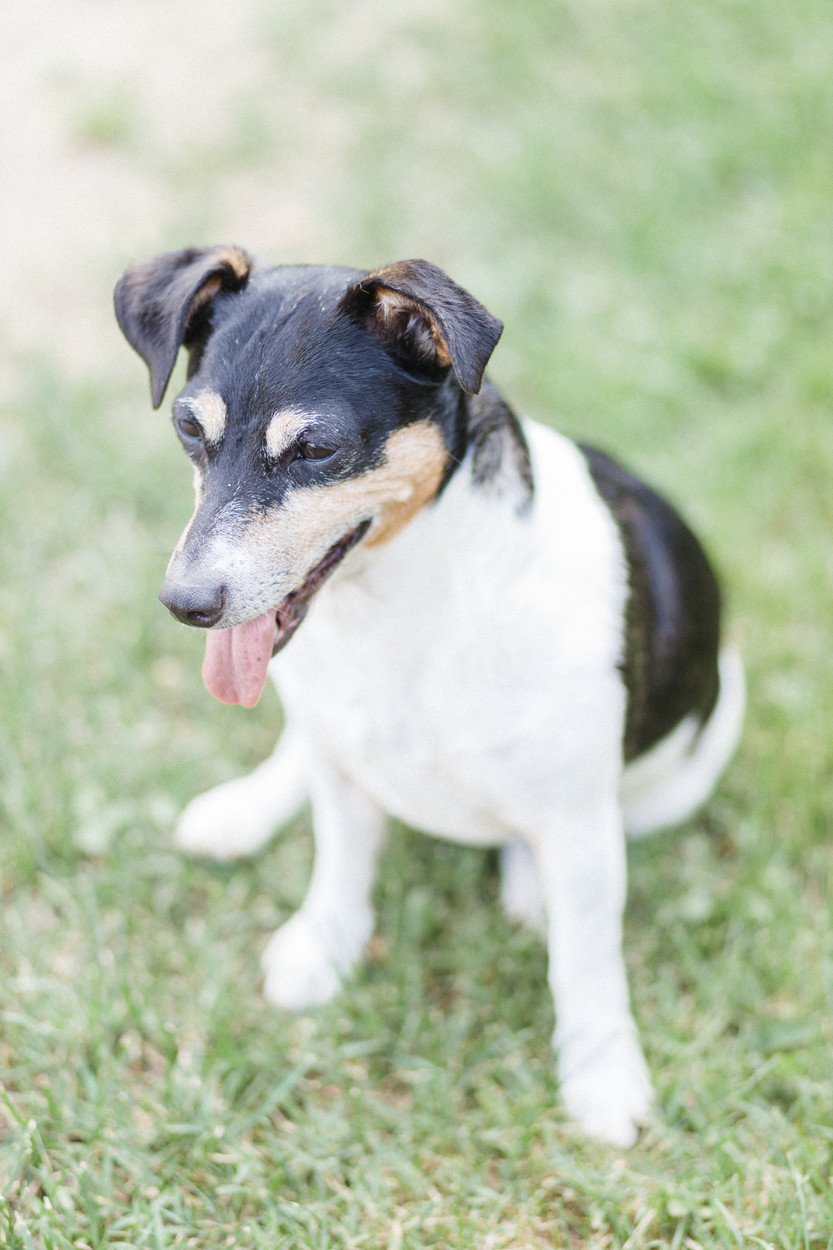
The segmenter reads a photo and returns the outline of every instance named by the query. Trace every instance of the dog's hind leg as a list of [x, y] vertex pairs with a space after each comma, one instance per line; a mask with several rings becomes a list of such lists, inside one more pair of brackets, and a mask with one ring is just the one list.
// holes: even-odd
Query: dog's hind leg
[[261, 848], [281, 825], [285, 824], [300, 808], [309, 794], [305, 745], [301, 735], [290, 728], [284, 732], [271, 756], [250, 774], [220, 785], [196, 797], [183, 811], [175, 831], [175, 840], [178, 847], [188, 853], [205, 855], [218, 859], [231, 859], [251, 855]]
[[316, 762], [311, 789], [315, 843], [315, 861], [310, 887], [300, 910], [273, 935], [262, 956], [265, 998], [275, 1005], [299, 1011], [325, 1003], [336, 994], [357, 965], [375, 926], [371, 895], [378, 857], [384, 841], [386, 813], [373, 799], [340, 772]]
[[537, 856], [549, 923], [549, 979], [555, 1002], [557, 1022], [554, 1041], [558, 1057], [562, 1101], [569, 1115], [576, 1119], [588, 1134], [622, 1147], [634, 1143], [639, 1125], [648, 1118], [652, 1097], [650, 1080], [631, 1013], [621, 945], [621, 920], [625, 897], [625, 851], [621, 817], [614, 800], [559, 808], [550, 813], [549, 834], [538, 843]]

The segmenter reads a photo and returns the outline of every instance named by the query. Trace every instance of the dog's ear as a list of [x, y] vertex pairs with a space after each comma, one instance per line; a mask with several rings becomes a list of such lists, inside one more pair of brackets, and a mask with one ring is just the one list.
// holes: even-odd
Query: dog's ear
[[253, 267], [252, 258], [239, 247], [217, 246], [212, 248], [188, 249], [161, 254], [147, 261], [130, 265], [116, 284], [114, 296], [116, 318], [126, 338], [147, 364], [150, 372], [152, 400], [155, 409], [161, 404], [180, 346], [186, 346], [192, 353], [189, 374], [193, 372], [210, 329], [210, 305], [219, 291], [239, 291], [245, 286]]
[[354, 319], [361, 322], [403, 363], [437, 377], [451, 365], [461, 386], [470, 394], [480, 391], [484, 370], [502, 332], [503, 323], [437, 267], [423, 260], [410, 260], [391, 265], [370, 273], [352, 285], [343, 298], [341, 307]]

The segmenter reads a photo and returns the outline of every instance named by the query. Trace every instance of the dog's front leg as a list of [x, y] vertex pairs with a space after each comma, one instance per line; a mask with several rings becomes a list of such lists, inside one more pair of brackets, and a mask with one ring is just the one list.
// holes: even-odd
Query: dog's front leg
[[182, 813], [174, 834], [177, 846], [186, 853], [206, 855], [216, 859], [233, 859], [253, 854], [267, 842], [278, 828], [292, 817], [309, 795], [305, 741], [297, 731], [287, 727], [270, 756], [250, 774], [219, 785], [193, 799]]
[[386, 819], [383, 809], [353, 782], [329, 766], [317, 762], [310, 778], [315, 846], [315, 860], [310, 888], [300, 910], [274, 934], [262, 955], [265, 997], [276, 1006], [299, 1010], [329, 1002], [355, 968], [375, 927], [371, 895], [378, 855], [383, 844]]
[[562, 1100], [567, 1111], [592, 1136], [622, 1147], [634, 1143], [639, 1125], [647, 1119], [652, 1099], [650, 1079], [631, 1013], [621, 945], [622, 914], [626, 889], [625, 847], [620, 812], [613, 801], [606, 806], [594, 804], [591, 810], [559, 810], [550, 826], [551, 834], [539, 841], [537, 849], [548, 919], [549, 981], [555, 999], [557, 1023], [554, 1040], [558, 1056]]

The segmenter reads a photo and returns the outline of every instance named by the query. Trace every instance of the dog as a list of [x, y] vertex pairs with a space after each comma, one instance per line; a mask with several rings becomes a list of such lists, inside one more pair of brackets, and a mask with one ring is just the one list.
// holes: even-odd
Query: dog
[[263, 955], [265, 997], [283, 1008], [306, 1009], [332, 999], [355, 968], [374, 929], [371, 893], [387, 817], [464, 844], [501, 847], [502, 902], [511, 919], [544, 929], [557, 1022], [554, 1038], [563, 1108], [591, 1136], [625, 1147], [652, 1111], [652, 1087], [631, 1011], [621, 945], [626, 883], [625, 836], [685, 821], [705, 801], [735, 748], [744, 712], [743, 667], [735, 648], [721, 644], [719, 585], [700, 544], [672, 506], [607, 456], [514, 415], [483, 373], [504, 326], [474, 298], [428, 261], [410, 260], [369, 272], [330, 266], [262, 266], [237, 246], [177, 250], [128, 267], [116, 286], [115, 307], [121, 330], [149, 367], [153, 407], [161, 405], [180, 347], [189, 351], [187, 384], [173, 402], [173, 424], [194, 468], [196, 509], [173, 554], [159, 597], [176, 619], [206, 630], [204, 682], [217, 699], [252, 707], [272, 674], [287, 720], [274, 754], [250, 775], [199, 795], [183, 812], [175, 838], [185, 851], [225, 858], [252, 854], [309, 798], [313, 816], [316, 859], [309, 891], [299, 911], [271, 937]]

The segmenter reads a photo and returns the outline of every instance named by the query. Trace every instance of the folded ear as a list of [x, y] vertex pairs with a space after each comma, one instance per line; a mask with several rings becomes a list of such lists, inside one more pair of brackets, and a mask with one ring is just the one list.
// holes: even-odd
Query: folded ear
[[203, 249], [187, 249], [161, 254], [147, 261], [130, 265], [117, 283], [114, 294], [116, 317], [125, 336], [149, 367], [153, 407], [158, 408], [161, 403], [180, 347], [185, 346], [193, 350], [201, 348], [210, 329], [210, 304], [219, 291], [239, 291], [245, 286], [254, 263], [246, 252], [236, 247], [217, 246]]
[[484, 370], [502, 332], [503, 323], [437, 267], [423, 260], [410, 260], [391, 265], [368, 274], [350, 287], [343, 298], [341, 307], [355, 320], [361, 321], [402, 363], [436, 376], [450, 365], [462, 387], [470, 393], [477, 393], [481, 387]]

